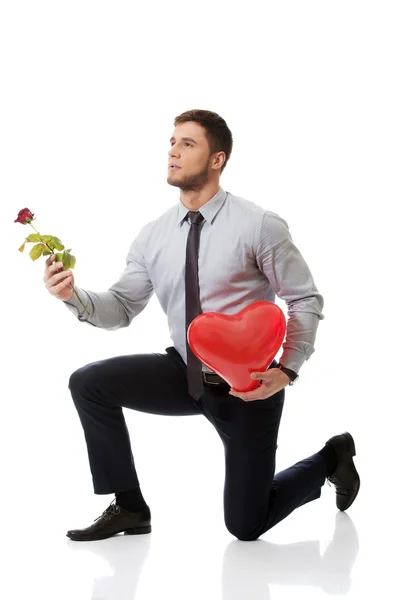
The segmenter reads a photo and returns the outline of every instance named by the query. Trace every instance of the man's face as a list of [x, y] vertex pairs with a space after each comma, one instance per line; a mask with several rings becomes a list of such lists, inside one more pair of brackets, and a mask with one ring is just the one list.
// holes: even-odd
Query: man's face
[[[177, 125], [171, 137], [168, 164], [168, 175], [167, 182], [171, 185], [178, 187], [184, 191], [201, 190], [208, 181], [211, 174], [214, 170], [210, 167], [213, 161], [209, 154], [209, 148], [203, 127], [195, 122], [188, 122]], [[181, 168], [171, 168], [171, 165], [176, 165]]]

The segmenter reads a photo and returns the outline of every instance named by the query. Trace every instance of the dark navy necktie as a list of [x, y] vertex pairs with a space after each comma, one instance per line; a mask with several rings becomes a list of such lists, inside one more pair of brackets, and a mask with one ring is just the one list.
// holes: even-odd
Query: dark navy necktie
[[200, 226], [204, 218], [199, 211], [189, 211], [187, 216], [190, 220], [191, 225], [188, 236], [186, 251], [185, 280], [186, 316], [186, 337], [187, 359], [188, 393], [197, 401], [202, 395], [203, 391], [202, 364], [193, 353], [187, 341], [187, 331], [189, 326], [193, 319], [201, 313], [199, 293], [198, 264], [198, 258], [200, 231]]

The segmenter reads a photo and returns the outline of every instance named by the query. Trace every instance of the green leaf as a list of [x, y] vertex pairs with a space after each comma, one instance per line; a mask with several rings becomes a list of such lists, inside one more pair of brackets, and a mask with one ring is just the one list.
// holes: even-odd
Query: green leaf
[[41, 236], [38, 234], [30, 234], [26, 239], [26, 241], [31, 242], [40, 242], [41, 240]]
[[61, 253], [56, 253], [56, 262], [62, 262], [63, 258], [63, 254]]
[[64, 250], [65, 247], [57, 237], [53, 237], [52, 239], [52, 243], [54, 243], [54, 245], [55, 249], [60, 250]]
[[60, 238], [54, 237], [56, 236], [51, 236], [51, 238], [49, 242], [47, 242], [47, 244], [52, 250], [56, 249], [58, 250], [62, 250], [65, 248], [64, 247], [59, 239]]
[[43, 256], [46, 256], [52, 254], [52, 251], [50, 250], [46, 247], [44, 251], [43, 252]]
[[42, 254], [45, 248], [44, 244], [41, 243], [34, 245], [29, 254], [29, 255], [33, 261], [38, 259]]
[[71, 254], [70, 262], [70, 266], [69, 268], [71, 269], [75, 267], [76, 261], [76, 257], [72, 255]]
[[71, 255], [69, 251], [70, 250], [65, 250], [63, 254], [63, 260], [62, 258], [63, 265], [65, 269], [69, 269], [70, 268], [71, 260]]
[[22, 252], [23, 252], [25, 247], [26, 242], [25, 242], [20, 246], [19, 251]]
[[41, 236], [41, 241], [46, 244], [50, 244], [48, 243], [52, 240], [53, 236], [49, 235], [43, 235], [45, 236]]

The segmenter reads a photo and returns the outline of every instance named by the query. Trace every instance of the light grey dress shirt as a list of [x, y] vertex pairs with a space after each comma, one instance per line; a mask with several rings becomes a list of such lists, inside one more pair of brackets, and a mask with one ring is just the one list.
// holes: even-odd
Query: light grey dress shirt
[[[235, 196], [219, 187], [217, 194], [199, 209], [205, 219], [200, 228], [199, 267], [199, 286], [202, 312], [217, 312], [228, 315], [236, 313], [251, 303], [261, 300], [274, 302], [276, 294], [287, 303], [287, 329], [282, 354], [279, 359], [284, 366], [297, 372], [314, 351], [314, 343], [319, 320], [324, 318], [322, 311], [324, 301], [317, 289], [307, 264], [292, 240], [286, 221], [274, 212], [267, 210], [248, 200]], [[65, 305], [82, 321], [96, 327], [113, 330], [130, 325], [132, 319], [141, 313], [155, 292], [168, 321], [170, 335], [174, 346], [186, 364], [185, 280], [186, 245], [190, 224], [186, 217], [189, 210], [180, 201], [156, 219], [143, 226], [132, 243], [126, 261], [126, 268], [118, 280], [105, 292], [91, 292], [75, 286], [91, 317], [83, 308], [75, 294]], [[202, 370], [211, 372], [204, 364]]]

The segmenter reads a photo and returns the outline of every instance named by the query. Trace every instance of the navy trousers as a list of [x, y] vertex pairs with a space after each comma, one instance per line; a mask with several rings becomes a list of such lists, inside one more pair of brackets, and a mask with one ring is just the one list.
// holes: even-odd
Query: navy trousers
[[[321, 455], [316, 453], [275, 475], [275, 461], [278, 433], [285, 397], [285, 389], [266, 399], [246, 402], [229, 394], [229, 388], [204, 386], [204, 395], [197, 402], [188, 394], [186, 365], [174, 347], [168, 347], [164, 353], [124, 355], [93, 362], [73, 372], [69, 381], [69, 388], [84, 431], [95, 494], [109, 494], [139, 487], [129, 435], [122, 409], [127, 408], [152, 414], [173, 416], [202, 415], [213, 425], [223, 444], [225, 456], [224, 511], [225, 524], [230, 533], [241, 540], [254, 540], [287, 516], [296, 508], [320, 497], [326, 478], [325, 463]], [[275, 359], [269, 368], [277, 365]]]

